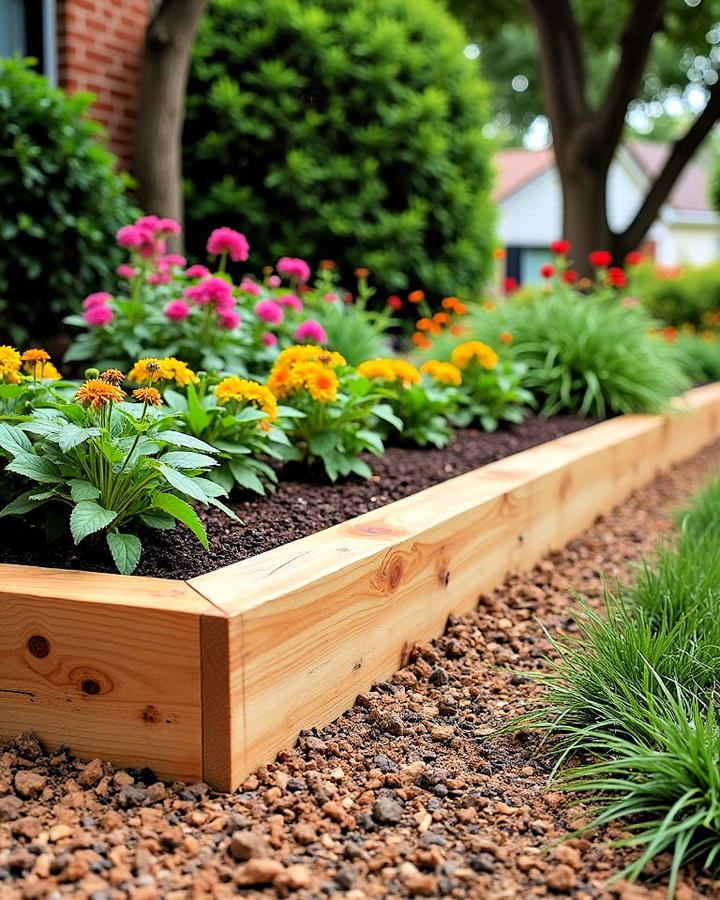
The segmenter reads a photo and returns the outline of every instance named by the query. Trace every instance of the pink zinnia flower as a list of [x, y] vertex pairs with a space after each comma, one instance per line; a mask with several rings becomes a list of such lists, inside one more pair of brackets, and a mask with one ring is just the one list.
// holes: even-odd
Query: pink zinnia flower
[[285, 307], [291, 308], [297, 311], [301, 311], [303, 308], [303, 304], [300, 298], [293, 294], [286, 294], [276, 298], [279, 304]]
[[281, 285], [282, 281], [280, 277], [276, 275], [272, 275], [268, 277], [268, 285], [271, 287], [278, 287]]
[[261, 341], [264, 346], [271, 347], [277, 345], [278, 340], [276, 335], [268, 332], [264, 332], [261, 336]]
[[253, 280], [249, 278], [244, 278], [240, 284], [240, 289], [254, 296], [258, 296], [261, 291], [260, 286]]
[[84, 310], [107, 304], [113, 297], [107, 292], [97, 292], [89, 295], [85, 298], [82, 305]]
[[317, 344], [324, 344], [327, 340], [327, 335], [325, 330], [321, 324], [315, 320], [306, 320], [298, 325], [294, 333], [294, 339], [298, 342], [307, 341]]
[[210, 273], [209, 269], [205, 265], [195, 264], [186, 269], [185, 274], [187, 277], [196, 278], [203, 278], [209, 275]]
[[120, 264], [116, 270], [117, 274], [123, 277], [130, 279], [134, 277], [138, 274], [138, 270], [132, 266], [128, 264]]
[[260, 320], [268, 324], [279, 324], [283, 321], [284, 315], [283, 310], [279, 304], [272, 300], [261, 300], [254, 306], [254, 311]]
[[164, 313], [167, 318], [173, 321], [181, 321], [187, 318], [190, 313], [190, 307], [188, 303], [180, 298], [169, 302], [164, 308]]
[[161, 218], [156, 221], [154, 229], [156, 233], [160, 233], [170, 235], [178, 235], [181, 231], [181, 226], [177, 221], [171, 218]]
[[131, 248], [138, 248], [146, 237], [146, 232], [141, 228], [136, 225], [128, 225], [120, 228], [116, 235], [116, 241], [118, 245]]
[[200, 305], [212, 302], [218, 305], [228, 304], [232, 296], [232, 286], [222, 278], [216, 277], [210, 277], [185, 289], [183, 293], [185, 297]]
[[289, 278], [295, 278], [301, 282], [306, 282], [310, 277], [311, 272], [310, 267], [307, 262], [298, 258], [282, 257], [276, 265], [277, 272]]
[[158, 230], [158, 224], [161, 220], [155, 215], [148, 215], [139, 218], [136, 220], [135, 225], [140, 228], [154, 232]]
[[227, 310], [223, 310], [219, 317], [218, 321], [219, 327], [229, 330], [235, 329], [241, 323], [241, 316], [234, 310], [231, 309]]
[[218, 313], [223, 313], [234, 308], [236, 304], [236, 298], [231, 294], [226, 296], [224, 295], [218, 297], [215, 301], [215, 307]]
[[166, 254], [158, 258], [157, 262], [157, 266], [160, 271], [167, 271], [171, 268], [176, 267], [184, 267], [187, 261], [185, 257], [179, 254], [174, 254]]
[[83, 314], [85, 321], [92, 326], [106, 326], [113, 318], [113, 313], [110, 307], [103, 304], [88, 307]]
[[207, 252], [211, 255], [219, 255], [226, 252], [234, 262], [247, 260], [249, 253], [249, 245], [245, 236], [241, 233], [227, 227], [221, 227], [213, 231], [210, 236], [207, 243]]
[[148, 283], [152, 285], [165, 284], [169, 283], [171, 279], [169, 272], [157, 272], [155, 273], [150, 273], [147, 278]]

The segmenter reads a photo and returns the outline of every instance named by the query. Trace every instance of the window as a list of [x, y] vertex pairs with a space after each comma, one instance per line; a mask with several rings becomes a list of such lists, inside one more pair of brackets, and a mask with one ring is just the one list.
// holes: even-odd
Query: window
[[34, 57], [38, 60], [38, 69], [49, 77], [52, 83], [56, 82], [55, 0], [0, 0], [0, 57], [18, 55]]

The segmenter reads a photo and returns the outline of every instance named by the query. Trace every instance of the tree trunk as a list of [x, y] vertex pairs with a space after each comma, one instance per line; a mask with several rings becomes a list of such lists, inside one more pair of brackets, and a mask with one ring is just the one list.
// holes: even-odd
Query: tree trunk
[[[138, 181], [138, 202], [146, 213], [175, 219], [183, 224], [183, 202], [181, 156], [181, 138], [184, 116], [187, 76], [191, 46], [207, 0], [161, 0], [152, 17], [146, 32], [136, 137], [135, 170]], [[176, 240], [172, 249], [180, 249]]]
[[588, 259], [590, 253], [596, 250], [607, 250], [614, 253], [614, 236], [611, 232], [607, 221], [606, 198], [607, 172], [602, 168], [595, 167], [587, 163], [576, 162], [571, 167], [559, 166], [563, 197], [563, 237], [571, 243], [570, 255], [573, 260], [573, 268], [582, 276], [592, 277], [594, 270]]

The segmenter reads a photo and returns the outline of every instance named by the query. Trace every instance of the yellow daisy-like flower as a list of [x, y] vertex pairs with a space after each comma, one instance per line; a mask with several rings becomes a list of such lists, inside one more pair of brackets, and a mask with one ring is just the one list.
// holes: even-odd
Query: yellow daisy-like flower
[[81, 385], [74, 398], [82, 403], [86, 403], [95, 411], [109, 402], [121, 402], [126, 393], [116, 386], [107, 383], [99, 378], [88, 380]]
[[336, 400], [339, 383], [338, 378], [335, 372], [319, 363], [313, 361], [297, 366], [297, 375], [302, 378], [303, 384], [312, 398], [321, 403], [329, 403]]
[[128, 379], [133, 382], [137, 383], [150, 382], [155, 382], [163, 377], [160, 370], [160, 360], [156, 358], [152, 357], [150, 358], [144, 358], [136, 362], [128, 374]]
[[48, 352], [43, 349], [32, 348], [24, 351], [21, 355], [21, 360], [24, 362], [48, 362], [51, 358]]
[[318, 345], [294, 345], [282, 351], [276, 359], [275, 365], [286, 366], [293, 365], [300, 362], [311, 361], [318, 361], [327, 366], [333, 368], [346, 365], [346, 360], [342, 355], [334, 351], [328, 350]]
[[399, 359], [395, 359], [390, 361], [396, 381], [402, 381], [404, 385], [419, 383], [421, 378], [420, 373], [417, 368], [405, 360]]
[[277, 401], [275, 396], [269, 388], [254, 381], [239, 378], [235, 375], [224, 379], [216, 386], [215, 391], [219, 403], [226, 403], [233, 400], [240, 402], [247, 402], [266, 413], [269, 421], [274, 421], [277, 417]]
[[148, 387], [136, 389], [132, 392], [132, 396], [139, 401], [154, 406], [158, 407], [162, 405], [162, 398], [159, 392], [156, 388]]
[[421, 365], [420, 371], [443, 383], [457, 386], [461, 384], [462, 380], [461, 372], [459, 368], [451, 363], [437, 360], [429, 360]]
[[279, 365], [276, 363], [273, 367], [269, 375], [267, 382], [267, 386], [276, 398], [283, 399], [287, 398], [293, 389], [294, 381], [291, 367], [286, 365]]
[[36, 380], [58, 380], [62, 377], [60, 373], [51, 362], [23, 362], [22, 367], [23, 373], [32, 377]]
[[19, 380], [18, 375], [22, 362], [20, 353], [14, 348], [8, 345], [0, 345], [0, 381], [5, 380], [16, 384]]
[[173, 357], [167, 357], [160, 360], [160, 377], [166, 380], [175, 380], [179, 386], [184, 387], [189, 383], [198, 383], [198, 378], [194, 371], [191, 370], [186, 363]]
[[486, 344], [479, 341], [469, 341], [459, 345], [453, 349], [451, 356], [452, 363], [460, 369], [464, 369], [474, 361], [476, 361], [484, 368], [490, 370], [497, 365], [499, 358], [496, 352]]
[[395, 374], [389, 360], [387, 359], [378, 358], [373, 360], [368, 360], [362, 363], [358, 367], [358, 374], [371, 379], [379, 379], [389, 381], [395, 381]]

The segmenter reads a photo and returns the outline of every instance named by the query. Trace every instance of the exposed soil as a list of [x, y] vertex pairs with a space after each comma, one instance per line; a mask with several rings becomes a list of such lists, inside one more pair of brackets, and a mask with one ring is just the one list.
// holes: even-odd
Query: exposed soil
[[[490, 434], [472, 429], [457, 431], [451, 444], [443, 450], [389, 447], [383, 457], [364, 456], [375, 474], [368, 482], [355, 477], [332, 485], [318, 472], [288, 468], [275, 492], [265, 497], [242, 493], [231, 505], [245, 524], [239, 525], [214, 508], [201, 513], [211, 547], [207, 553], [183, 525], [170, 532], [149, 532], [143, 535], [143, 555], [135, 574], [190, 579], [305, 536], [478, 467], [593, 424], [596, 420], [561, 415], [549, 420], [531, 416], [522, 423]], [[103, 540], [93, 544], [89, 538], [78, 549], [68, 536], [48, 545], [39, 519], [37, 523], [0, 519], [0, 562], [97, 571], [116, 571]]]
[[[552, 758], [534, 734], [491, 740], [489, 732], [522, 710], [541, 690], [522, 674], [541, 668], [549, 647], [539, 623], [553, 632], [572, 629], [570, 590], [581, 592], [596, 607], [603, 593], [600, 573], [627, 578], [641, 554], [651, 552], [658, 535], [670, 529], [669, 513], [712, 472], [720, 473], [720, 442], [641, 491], [563, 550], [546, 558], [526, 577], [513, 577], [491, 595], [480, 597], [477, 612], [450, 622], [443, 638], [414, 649], [408, 666], [358, 699], [354, 708], [324, 729], [303, 734], [297, 745], [254, 774], [235, 794], [216, 794], [203, 785], [163, 785], [148, 771], [119, 771], [104, 762], [79, 763], [63, 752], [46, 756], [33, 736], [23, 736], [0, 754], [0, 900], [83, 898], [94, 900], [190, 900], [242, 896], [262, 900], [291, 895], [299, 900], [370, 900], [376, 898], [439, 896], [485, 900], [551, 896], [606, 900], [664, 900], [668, 857], [654, 863], [642, 885], [606, 881], [629, 860], [628, 851], [610, 849], [605, 841], [622, 836], [619, 828], [556, 844], [582, 821], [583, 810], [546, 787]], [[690, 870], [683, 873], [676, 900], [720, 896], [720, 883]]]

